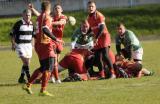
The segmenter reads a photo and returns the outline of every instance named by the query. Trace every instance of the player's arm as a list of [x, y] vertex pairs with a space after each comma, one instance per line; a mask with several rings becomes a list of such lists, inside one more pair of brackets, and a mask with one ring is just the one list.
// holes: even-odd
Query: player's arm
[[131, 60], [132, 58], [132, 49], [133, 49], [132, 45], [129, 45], [127, 49], [128, 49], [128, 60]]
[[121, 54], [121, 44], [119, 36], [118, 35], [115, 37], [116, 49], [117, 55], [120, 56]]
[[132, 59], [132, 55], [133, 45], [133, 38], [134, 40], [133, 35], [134, 35], [133, 32], [128, 32], [129, 36], [128, 34], [128, 43], [127, 47], [128, 53], [128, 60], [131, 60]]
[[121, 45], [117, 44], [116, 45], [116, 49], [118, 57], [119, 56], [121, 55]]
[[97, 33], [94, 41], [95, 41], [96, 44], [98, 40], [98, 39], [102, 34], [104, 30], [105, 26], [105, 19], [103, 15], [101, 14], [98, 15], [98, 20], [97, 21], [99, 22], [98, 27], [98, 33]]
[[105, 24], [104, 23], [100, 23], [98, 27], [99, 27], [98, 34], [97, 32], [96, 39], [97, 39], [101, 36], [104, 30], [105, 26]]
[[42, 18], [42, 20], [43, 22], [41, 23], [44, 23], [42, 27], [42, 32], [53, 40], [60, 43], [61, 41], [62, 43], [62, 41], [56, 38], [54, 34], [50, 31], [49, 27], [51, 26], [51, 18], [48, 14], [47, 17], [45, 14]]
[[71, 38], [71, 48], [74, 49], [75, 47], [75, 45], [78, 39], [79, 35], [79, 29], [75, 30]]
[[58, 21], [53, 21], [52, 24], [54, 26], [61, 25], [65, 25], [66, 23], [66, 19], [61, 19]]
[[19, 26], [19, 22], [16, 22], [13, 27], [10, 33], [11, 41], [12, 47], [11, 45], [12, 50], [15, 50], [15, 46], [16, 44], [15, 39], [17, 32], [18, 34]]
[[14, 52], [15, 49], [15, 43], [16, 45], [15, 41], [15, 37], [13, 36], [11, 36], [11, 46], [12, 44], [11, 48]]
[[79, 34], [80, 29], [81, 28], [77, 29], [76, 29], [73, 34], [71, 38], [72, 43], [74, 41], [75, 43], [78, 39], [80, 32]]
[[34, 8], [33, 4], [28, 4], [28, 8], [31, 10], [34, 15], [38, 17], [39, 15], [40, 17], [40, 13]]
[[43, 33], [45, 34], [53, 40], [58, 41], [56, 42], [60, 41], [54, 36], [56, 35], [52, 34], [52, 31], [51, 33], [47, 26], [43, 26], [42, 29]]
[[36, 39], [36, 34], [35, 29], [36, 31], [35, 26], [33, 26], [32, 37], [32, 45], [34, 48]]

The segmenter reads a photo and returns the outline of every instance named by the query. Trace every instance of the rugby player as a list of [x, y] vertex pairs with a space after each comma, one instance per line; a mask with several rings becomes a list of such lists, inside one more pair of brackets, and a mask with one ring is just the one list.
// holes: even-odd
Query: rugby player
[[31, 38], [35, 36], [34, 29], [34, 27], [31, 20], [31, 11], [29, 9], [25, 9], [23, 12], [23, 18], [15, 23], [10, 34], [11, 38], [12, 48], [12, 50], [16, 50], [17, 53], [20, 58], [21, 58], [23, 65], [22, 64], [21, 74], [18, 80], [19, 83], [25, 83], [26, 81], [24, 77], [25, 77], [26, 74], [28, 80], [30, 77], [29, 67], [31, 56], [32, 58], [32, 41], [33, 39]]
[[[94, 35], [94, 49], [95, 57], [97, 61], [97, 65], [99, 69], [99, 70], [103, 72], [104, 69], [105, 71], [105, 67], [104, 63], [107, 63], [109, 70], [110, 74], [110, 78], [112, 79], [116, 78], [116, 76], [113, 68], [113, 64], [110, 59], [109, 56], [110, 45], [111, 43], [110, 35], [105, 24], [105, 16], [104, 18], [103, 14], [96, 10], [96, 5], [94, 1], [90, 1], [87, 3], [88, 11], [89, 15], [88, 15], [87, 19], [91, 29], [93, 31]], [[100, 76], [103, 78], [106, 76]]]
[[50, 78], [51, 72], [53, 68], [53, 63], [57, 62], [56, 61], [56, 54], [53, 47], [53, 40], [57, 42], [62, 42], [56, 38], [52, 32], [52, 17], [50, 15], [51, 9], [51, 5], [49, 1], [44, 1], [43, 3], [42, 1], [41, 7], [42, 11], [40, 15], [38, 16], [37, 21], [36, 39], [35, 44], [35, 49], [39, 59], [40, 65], [40, 67], [34, 71], [34, 72], [28, 82], [24, 87], [23, 85], [23, 89], [27, 91], [28, 94], [32, 94], [31, 86], [36, 79], [41, 75], [42, 75], [42, 80], [41, 87], [39, 95], [42, 96], [53, 96], [53, 95], [49, 93], [46, 89], [48, 82], [48, 81]]

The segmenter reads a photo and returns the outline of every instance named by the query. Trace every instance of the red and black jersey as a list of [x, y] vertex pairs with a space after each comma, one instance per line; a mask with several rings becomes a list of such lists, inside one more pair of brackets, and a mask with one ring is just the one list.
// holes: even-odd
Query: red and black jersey
[[52, 20], [51, 16], [44, 13], [40, 13], [42, 14], [37, 18], [37, 29], [36, 34], [37, 32], [36, 36], [35, 47], [35, 49], [38, 55], [40, 60], [45, 59], [51, 57], [56, 57], [56, 55], [53, 48], [53, 41], [51, 41], [51, 40], [48, 36], [48, 39], [46, 43], [44, 42], [45, 40], [43, 39], [43, 35], [44, 35], [42, 31], [42, 28], [45, 27], [49, 29], [51, 32], [52, 30]]
[[[98, 33], [99, 31], [99, 26], [102, 24], [106, 25], [105, 24], [105, 18], [102, 13], [101, 13], [98, 11], [96, 11], [96, 12], [90, 15], [88, 15], [87, 19], [89, 23], [90, 27], [94, 34], [94, 36], [95, 38]], [[98, 44], [95, 45], [94, 48], [97, 49], [103, 48], [109, 46], [110, 46], [111, 42], [110, 35], [106, 26], [105, 27], [103, 32], [98, 39]]]

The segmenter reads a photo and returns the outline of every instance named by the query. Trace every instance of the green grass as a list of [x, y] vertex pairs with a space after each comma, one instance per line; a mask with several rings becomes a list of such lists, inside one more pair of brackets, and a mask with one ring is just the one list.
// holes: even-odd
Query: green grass
[[[111, 33], [112, 37], [113, 38], [116, 33], [116, 24], [121, 21], [125, 23], [127, 28], [128, 28], [134, 31], [138, 36], [155, 35], [159, 35], [160, 31], [159, 26], [160, 28], [160, 15], [159, 11], [160, 9], [160, 5], [158, 4], [156, 5], [152, 5], [138, 6], [131, 8], [111, 8], [99, 9], [104, 15], [106, 18], [106, 23], [110, 33]], [[0, 33], [0, 42], [10, 41], [9, 40], [9, 33], [13, 25], [20, 17], [17, 17], [13, 18], [6, 18], [0, 19], [0, 28], [1, 26]], [[87, 15], [87, 12], [81, 11], [73, 11], [71, 12], [64, 12], [67, 16], [71, 15], [75, 17], [77, 21], [77, 24], [74, 26], [69, 26], [71, 25], [67, 24], [64, 31], [64, 37], [70, 37], [75, 29], [79, 26], [81, 21], [85, 19]], [[33, 17], [33, 21], [35, 21], [35, 17]]]
[[[158, 41], [144, 41], [143, 40], [142, 45], [144, 49], [144, 61], [143, 63], [145, 68], [155, 71], [155, 75], [150, 77], [144, 77], [139, 79], [135, 78], [131, 79], [126, 79], [104, 80], [100, 80], [80, 82], [76, 82], [64, 83], [57, 85], [50, 83], [49, 83], [48, 87], [48, 91], [55, 95], [53, 98], [49, 97], [42, 97], [38, 96], [40, 86], [39, 84], [33, 85], [33, 89], [34, 93], [33, 95], [29, 95], [25, 93], [22, 89], [22, 85], [18, 84], [17, 83], [17, 79], [19, 76], [21, 66], [21, 62], [17, 57], [16, 53], [9, 50], [4, 51], [0, 51], [0, 65], [1, 69], [0, 74], [0, 104], [159, 104], [160, 95], [159, 91], [160, 87], [160, 77], [159, 79], [160, 73], [160, 66], [159, 64], [160, 60], [159, 56], [160, 50], [159, 48], [160, 40], [156, 40]], [[31, 63], [31, 70], [33, 73], [33, 70], [39, 66], [37, 55], [34, 53]], [[62, 57], [69, 51], [69, 47], [66, 47], [61, 56]], [[62, 77], [67, 76], [66, 72], [62, 72]], [[115, 51], [114, 43], [111, 48]]]

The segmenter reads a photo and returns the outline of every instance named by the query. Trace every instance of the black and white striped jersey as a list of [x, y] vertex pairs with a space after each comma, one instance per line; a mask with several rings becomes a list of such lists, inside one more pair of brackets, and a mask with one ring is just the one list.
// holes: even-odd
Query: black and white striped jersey
[[10, 34], [11, 36], [15, 38], [15, 41], [17, 44], [22, 43], [31, 43], [32, 39], [32, 37], [36, 36], [35, 35], [33, 23], [31, 21], [28, 25], [22, 18], [21, 20], [17, 21], [14, 25]]

